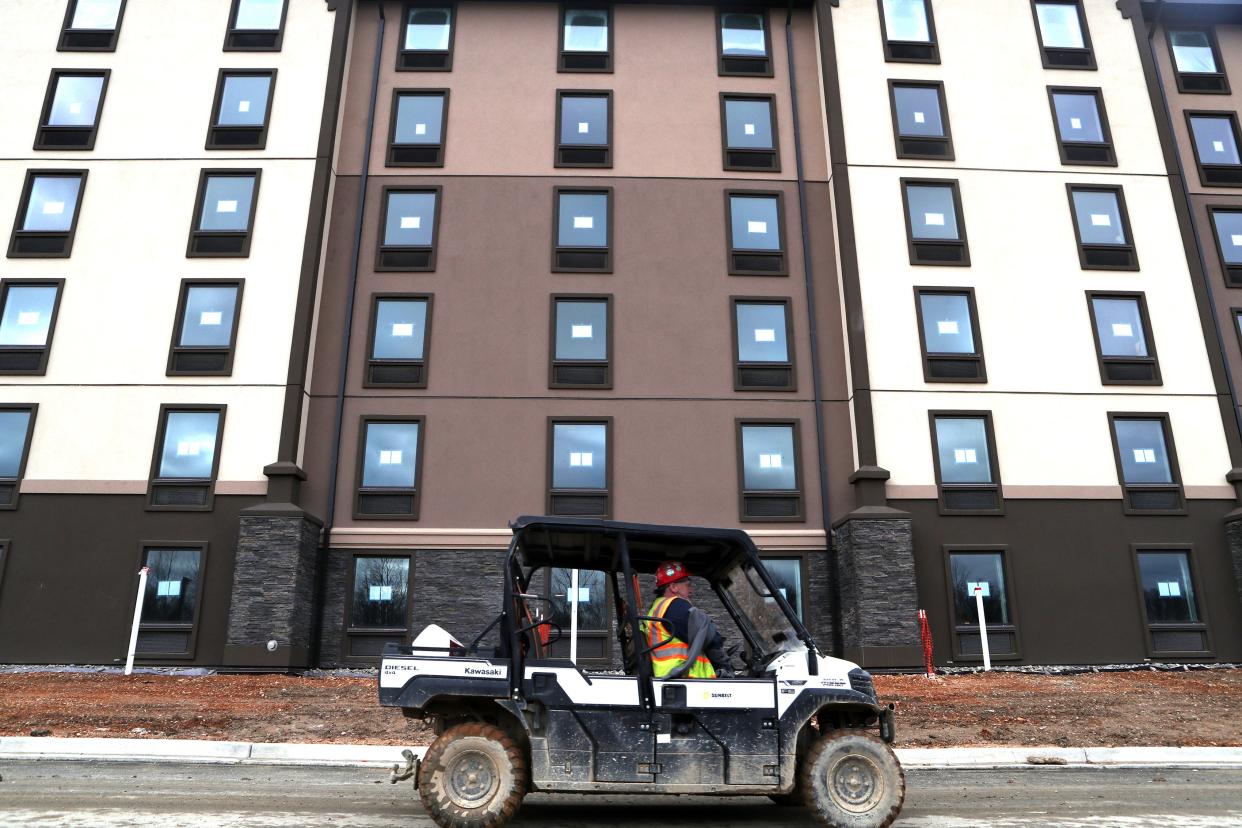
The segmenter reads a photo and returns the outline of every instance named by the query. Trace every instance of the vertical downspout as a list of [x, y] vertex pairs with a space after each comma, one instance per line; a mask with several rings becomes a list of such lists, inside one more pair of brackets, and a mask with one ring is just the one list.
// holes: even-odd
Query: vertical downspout
[[353, 323], [367, 191], [382, 53], [386, 23], [383, 0], [375, 4], [378, 12], [378, 24], [375, 42], [375, 55], [359, 184], [348, 292], [346, 299], [344, 328], [340, 353], [340, 363], [329, 471], [327, 504], [321, 541], [320, 564], [316, 570], [315, 603], [316, 630], [312, 642], [312, 664], [318, 666], [321, 647], [327, 567], [329, 559], [330, 537], [334, 522], [340, 459], [340, 449]]
[[820, 503], [832, 584], [830, 592], [830, 613], [833, 624], [833, 654], [839, 656], [844, 653], [844, 640], [842, 627], [839, 567], [836, 550], [832, 541], [825, 427], [823, 407], [823, 397], [813, 271], [810, 246], [806, 186], [804, 171], [792, 26], [792, 0], [787, 5], [785, 33], [791, 102], [804, 273], [815, 414]]

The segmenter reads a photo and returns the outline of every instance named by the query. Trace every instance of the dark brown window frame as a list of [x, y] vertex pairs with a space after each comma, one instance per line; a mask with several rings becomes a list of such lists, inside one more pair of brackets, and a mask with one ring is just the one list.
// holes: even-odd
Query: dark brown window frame
[[[388, 140], [385, 159], [385, 167], [443, 167], [447, 140], [450, 92], [448, 88], [399, 88], [393, 90]], [[400, 101], [403, 96], [416, 97], [441, 97], [442, 103], [440, 129], [440, 142], [436, 144], [397, 144], [396, 137]], [[431, 158], [411, 160], [397, 160], [397, 154], [404, 150], [434, 150], [426, 153]]]
[[[44, 279], [38, 278], [0, 278], [0, 314], [1, 316], [7, 303], [10, 287], [55, 287], [56, 293], [48, 329], [47, 340], [43, 346], [0, 346], [0, 375], [7, 376], [12, 375], [45, 376], [54, 338], [60, 305], [64, 294], [65, 278]], [[37, 357], [36, 364], [30, 365], [30, 357]]]
[[[611, 518], [613, 513], [614, 467], [614, 419], [610, 416], [601, 417], [579, 416], [548, 416], [546, 431], [546, 504], [547, 514], [591, 518]], [[555, 438], [554, 426], [560, 424], [592, 424], [605, 426], [605, 489], [566, 489], [554, 488]], [[556, 498], [598, 498], [602, 504], [602, 514], [559, 513], [555, 507]]]
[[[377, 520], [418, 521], [420, 513], [423, 487], [423, 464], [426, 442], [426, 415], [397, 415], [361, 415], [357, 437], [355, 473], [352, 503], [352, 519], [357, 520]], [[362, 485], [365, 461], [367, 432], [369, 424], [397, 424], [401, 423], [418, 423], [418, 428], [413, 487], [366, 487]], [[386, 513], [378, 514], [361, 511], [362, 498], [368, 495], [409, 497], [411, 511], [404, 513]]]
[[[446, 0], [442, 2], [411, 0], [403, 4], [401, 22], [397, 28], [396, 71], [448, 72], [452, 70], [455, 39], [457, 24], [457, 4], [455, 0]], [[408, 50], [404, 48], [405, 34], [408, 24], [410, 11], [421, 7], [428, 8], [444, 8], [449, 10], [449, 40], [447, 50]], [[427, 65], [414, 65], [418, 58], [410, 56], [423, 56]]]
[[[987, 383], [986, 365], [974, 287], [944, 287], [915, 285], [913, 289], [924, 382], [931, 383]], [[926, 331], [921, 300], [922, 295], [966, 296], [975, 350], [972, 354], [928, 352], [926, 345]], [[974, 376], [936, 376], [934, 365], [967, 361], [976, 367]]]
[[[248, 258], [254, 233], [255, 220], [260, 193], [262, 169], [257, 168], [206, 168], [201, 170], [190, 226], [186, 252], [186, 258]], [[250, 202], [250, 210], [245, 231], [207, 231], [196, 229], [202, 217], [208, 179], [214, 177], [252, 177], [254, 182]], [[235, 242], [237, 247], [221, 252], [196, 250], [196, 246], [212, 239]]]
[[[548, 389], [585, 389], [608, 390], [613, 388], [614, 323], [613, 318], [614, 296], [610, 294], [553, 293], [550, 298], [549, 360]], [[558, 302], [604, 303], [606, 311], [605, 360], [572, 360], [558, 359], [556, 355]], [[575, 368], [602, 369], [600, 382], [569, 382], [557, 379], [558, 369], [570, 369]]]
[[[0, 403], [0, 411], [21, 411], [28, 412], [29, 416], [21, 457], [19, 461], [17, 476], [12, 478], [0, 478], [0, 511], [17, 509], [19, 505], [21, 485], [23, 481], [30, 452], [39, 407], [39, 403]], [[6, 490], [10, 486], [12, 490], [8, 492], [5, 500]]]
[[[1031, 0], [1031, 11], [1033, 16], [1036, 38], [1040, 52], [1043, 69], [1095, 71], [1097, 67], [1090, 31], [1081, 0]], [[1074, 5], [1077, 10], [1080, 28], [1084, 43], [1084, 48], [1047, 47], [1043, 44], [1042, 31], [1039, 23], [1037, 7], [1037, 2], [1052, 2], [1058, 5]], [[1086, 59], [1077, 63], [1063, 58], [1080, 55]]]
[[[1066, 188], [1071, 218], [1081, 270], [1139, 271], [1140, 267], [1123, 188], [1118, 185], [1101, 185], [1074, 183], [1067, 183]], [[1083, 244], [1074, 197], [1074, 192], [1108, 192], [1116, 195], [1119, 215], [1127, 242], [1123, 245]], [[1126, 262], [1119, 264], [1107, 264], [1107, 257], [1123, 257]]]
[[[933, 409], [928, 414], [934, 472], [937, 489], [939, 514], [947, 516], [965, 515], [970, 516], [1002, 516], [1006, 513], [992, 413], [988, 410]], [[984, 423], [985, 438], [989, 454], [989, 465], [992, 483], [945, 483], [943, 480], [936, 423], [939, 418], [950, 419], [982, 419]], [[950, 501], [956, 492], [971, 495], [991, 494], [995, 499], [995, 506], [990, 508], [957, 508]]]
[[[781, 140], [778, 125], [776, 94], [768, 93], [719, 92], [721, 146], [723, 169], [727, 171], [760, 172], [780, 173], [781, 167], [780, 146]], [[738, 149], [731, 149], [728, 144], [726, 105], [728, 100], [762, 100], [768, 102], [773, 149], [763, 150], [742, 148]], [[730, 153], [739, 154], [743, 157], [761, 158], [769, 161], [768, 166], [744, 165], [730, 162]]]
[[1217, 213], [1233, 213], [1242, 217], [1242, 207], [1220, 204], [1206, 206], [1208, 219], [1216, 246], [1216, 250], [1222, 271], [1222, 279], [1226, 287], [1242, 288], [1242, 263], [1231, 264], [1227, 261], [1224, 251], [1222, 241], [1215, 217]]
[[982, 662], [982, 656], [964, 654], [961, 644], [962, 635], [972, 635], [981, 637], [978, 624], [959, 626], [956, 622], [954, 584], [951, 558], [955, 554], [999, 554], [1001, 558], [1002, 572], [1005, 579], [1005, 596], [1009, 610], [1010, 624], [988, 624], [989, 644], [993, 633], [1012, 636], [1013, 652], [1005, 653], [990, 651], [990, 658], [994, 661], [1018, 661], [1022, 659], [1021, 627], [1015, 590], [1013, 586], [1010, 544], [946, 544], [941, 546], [946, 585], [948, 620], [954, 662]]
[[279, 29], [273, 33], [269, 30], [236, 29], [235, 25], [237, 14], [242, 0], [232, 0], [227, 21], [223, 52], [240, 51], [281, 51], [289, 3], [289, 0], [283, 0], [283, 4]]
[[[427, 387], [429, 372], [434, 295], [430, 293], [388, 292], [372, 293], [366, 349], [366, 369], [362, 384], [363, 388], [399, 388], [422, 389]], [[406, 301], [423, 301], [426, 306], [423, 339], [423, 356], [421, 360], [406, 360], [378, 359], [373, 356], [378, 323], [378, 312], [380, 303], [385, 300]], [[403, 382], [375, 380], [374, 375], [376, 368], [385, 366], [403, 368], [415, 375], [412, 380]]]
[[[958, 179], [903, 178], [899, 179], [902, 196], [902, 206], [910, 264], [922, 266], [963, 267], [970, 267], [970, 255], [968, 238]], [[916, 240], [913, 236], [908, 194], [908, 188], [908, 186], [932, 186], [947, 187], [951, 189], [958, 234], [957, 240], [940, 240], [934, 239]], [[918, 245], [947, 249], [960, 249], [961, 256], [960, 260], [939, 260], [925, 257], [919, 253]]]
[[[585, 0], [579, 3], [561, 2], [559, 10], [558, 49], [557, 72], [562, 73], [613, 73], [615, 16], [612, 3], [595, 0]], [[607, 29], [608, 47], [607, 53], [566, 51], [564, 47], [566, 10], [598, 10], [606, 12], [608, 19]], [[600, 66], [589, 66], [590, 58], [603, 58]], [[574, 61], [584, 65], [573, 66]]]
[[[805, 496], [805, 485], [803, 473], [803, 459], [799, 419], [783, 418], [740, 417], [734, 420], [735, 441], [736, 449], [739, 520], [744, 523], [782, 523], [806, 521]], [[791, 426], [795, 468], [795, 490], [749, 490], [745, 488], [745, 457], [743, 429], [749, 426]], [[793, 514], [782, 516], [753, 515], [748, 513], [748, 501], [776, 500], [777, 499], [793, 500]]]
[[[614, 189], [610, 187], [556, 186], [553, 192], [552, 232], [551, 245], [551, 273], [590, 273], [609, 274], [613, 273], [614, 222]], [[560, 207], [562, 194], [605, 194], [607, 202], [606, 221], [607, 246], [603, 247], [564, 247], [559, 245]], [[599, 254], [600, 264], [596, 266], [574, 266], [561, 264], [563, 255]]]
[[[382, 656], [355, 655], [352, 645], [354, 639], [382, 638], [389, 639], [399, 638], [403, 643], [409, 639], [414, 618], [414, 583], [416, 554], [412, 551], [395, 549], [391, 550], [350, 550], [345, 587], [344, 615], [342, 633], [342, 646], [343, 660], [352, 664], [378, 664]], [[407, 581], [406, 624], [405, 628], [389, 627], [355, 627], [351, 625], [357, 574], [357, 561], [361, 558], [403, 558], [408, 560]]]
[[[1215, 30], [1215, 25], [1174, 25], [1165, 24], [1165, 41], [1169, 57], [1171, 69], [1176, 81], [1178, 91], [1182, 94], [1230, 94], [1230, 86]], [[1206, 33], [1218, 72], [1213, 73], [1183, 73], [1178, 71], [1172, 43], [1172, 35], [1175, 30], [1179, 32], [1199, 32]], [[1191, 88], [1187, 83], [1187, 75], [1192, 79], [1203, 79], [1205, 85], [1201, 88]], [[1208, 88], [1211, 83], [1215, 88]]]
[[[1110, 435], [1113, 447], [1118, 482], [1123, 491], [1123, 510], [1125, 515], [1154, 516], [1187, 514], [1186, 498], [1172, 432], [1170, 417], [1167, 412], [1151, 412], [1111, 411], [1107, 413]], [[1129, 484], [1125, 480], [1121, 458], [1121, 450], [1115, 425], [1118, 420], [1157, 420], [1161, 422], [1167, 455], [1173, 482], [1168, 484]], [[1145, 491], [1176, 493], [1178, 505], [1171, 509], [1152, 509], [1136, 508], [1132, 501], [1133, 495]]]
[[[7, 254], [7, 258], [67, 258], [71, 256], [85, 194], [89, 170], [57, 169], [27, 169], [19, 201]], [[44, 177], [77, 177], [80, 182], [69, 231], [28, 231], [20, 229], [29, 205], [35, 179]], [[31, 240], [45, 240], [50, 243], [61, 242], [59, 250], [41, 251], [19, 251], [19, 244]]]
[[[209, 512], [213, 510], [215, 491], [221, 459], [223, 438], [226, 425], [227, 404], [173, 404], [165, 403], [160, 405], [154, 446], [147, 487], [146, 511], [188, 511]], [[213, 412], [218, 414], [218, 419], [212, 469], [210, 478], [159, 478], [158, 474], [164, 446], [169, 413], [180, 413], [185, 412]], [[157, 491], [174, 488], [192, 488], [203, 489], [203, 504], [197, 505], [163, 504], [155, 503]]]
[[[277, 69], [255, 69], [223, 68], [219, 70], [207, 134], [205, 149], [216, 150], [265, 149], [274, 98], [276, 89]], [[222, 125], [218, 125], [226, 77], [237, 76], [267, 77], [270, 79], [262, 127]], [[250, 137], [250, 141], [220, 141], [222, 135], [232, 135], [241, 138]]]
[[[140, 622], [139, 632], [183, 632], [187, 634], [187, 648], [184, 652], [136, 651], [135, 660], [139, 663], [150, 661], [185, 661], [194, 659], [197, 649], [203, 601], [210, 544], [205, 541], [153, 541], [139, 541], [138, 569], [147, 567], [148, 552], [163, 550], [193, 550], [198, 552], [197, 589], [193, 619], [189, 624], [177, 623], [150, 623]], [[133, 587], [137, 591], [137, 582]]]
[[[1233, 188], [1242, 187], [1242, 163], [1234, 165], [1209, 164], [1205, 165], [1200, 158], [1199, 151], [1193, 128], [1193, 117], [1208, 117], [1227, 118], [1231, 125], [1235, 148], [1242, 159], [1242, 133], [1240, 131], [1237, 111], [1185, 110], [1184, 116], [1186, 120], [1188, 140], [1193, 154], [1201, 185], [1205, 187], [1228, 187]], [[1214, 175], [1216, 180], [1209, 179], [1209, 175]]]
[[[789, 275], [786, 232], [785, 227], [784, 192], [780, 190], [764, 190], [726, 189], [724, 194], [726, 245], [726, 257], [728, 264], [728, 274], [732, 276], [770, 276], [781, 277]], [[777, 251], [754, 251], [736, 248], [733, 234], [732, 197], [751, 197], [776, 198], [777, 228], [779, 247]], [[777, 266], [773, 269], [750, 268], [739, 266], [746, 263], [745, 259], [770, 260]]]
[[[1130, 546], [1140, 618], [1143, 625], [1146, 650], [1149, 658], [1172, 658], [1176, 659], [1211, 658], [1215, 657], [1214, 639], [1207, 610], [1205, 593], [1194, 544], [1187, 542], [1168, 543], [1134, 543]], [[1153, 623], [1149, 620], [1142, 583], [1142, 572], [1138, 561], [1142, 553], [1185, 553], [1195, 594], [1198, 613], [1202, 620], [1197, 623], [1175, 623], [1169, 624]], [[1154, 637], [1157, 632], [1201, 632], [1207, 649], [1199, 650], [1156, 650]]]
[[[717, 67], [719, 76], [768, 77], [774, 77], [774, 61], [771, 34], [771, 22], [768, 8], [761, 6], [732, 8], [716, 7], [716, 18]], [[761, 15], [764, 21], [765, 57], [761, 58], [740, 56], [732, 56], [726, 57], [723, 53], [723, 17], [724, 13], [754, 14]], [[726, 61], [736, 62], [732, 69], [727, 65]]]
[[70, 28], [78, 0], [68, 0], [57, 46], [57, 52], [79, 51], [98, 52], [114, 52], [123, 22], [127, 0], [121, 0], [118, 10], [116, 24], [112, 30], [74, 30]]
[[[443, 196], [443, 187], [439, 185], [388, 185], [381, 188], [379, 220], [377, 226], [377, 236], [375, 272], [434, 272], [436, 268]], [[391, 193], [434, 193], [435, 197], [434, 201], [432, 237], [430, 246], [410, 246], [384, 245], [384, 236], [386, 231], [390, 197]], [[384, 264], [385, 253], [426, 254], [423, 263], [410, 266]]]
[[[1162, 382], [1158, 356], [1144, 292], [1110, 291], [1085, 290], [1085, 294], [1102, 385], [1137, 385], [1160, 386]], [[1098, 324], [1094, 310], [1094, 302], [1096, 298], [1111, 299], [1127, 299], [1137, 301], [1145, 341], [1149, 356], [1145, 358], [1137, 357], [1107, 357], [1103, 355]], [[1109, 377], [1109, 365], [1124, 367], [1131, 366], [1144, 366], [1150, 370], [1150, 377], [1145, 379], [1118, 379]]]
[[[893, 41], [888, 38], [886, 18], [884, 11], [884, 0], [877, 0], [882, 42], [886, 62], [901, 62], [935, 64], [940, 64], [938, 41], [932, 5], [932, 0], [923, 0], [928, 26], [929, 41]], [[925, 50], [925, 54], [916, 53], [916, 50]], [[900, 54], [899, 50], [904, 50], [907, 54]]]
[[[47, 151], [88, 151], [94, 149], [100, 123], [102, 117], [111, 69], [74, 69], [52, 69], [50, 75], [33, 149]], [[91, 127], [65, 126], [53, 126], [48, 123], [59, 80], [64, 77], [95, 77], [102, 78], [102, 83], [97, 104], [95, 121]], [[79, 143], [70, 145], [48, 141], [48, 137], [53, 135], [74, 136], [79, 139]]]
[[[613, 90], [583, 89], [556, 89], [556, 94], [554, 146], [554, 168], [612, 168], [615, 112]], [[561, 144], [563, 107], [562, 102], [567, 97], [605, 98], [607, 102], [607, 142], [603, 145]], [[602, 159], [597, 161], [566, 160], [564, 153], [589, 151], [602, 153]]]
[[[1062, 165], [1073, 166], [1115, 167], [1118, 163], [1102, 89], [1098, 87], [1047, 86], [1047, 91], [1052, 121], [1060, 159]], [[1097, 112], [1104, 142], [1082, 142], [1068, 141], [1062, 136], [1054, 98], [1056, 94], [1092, 95], [1095, 99]], [[1102, 160], [1085, 157], [1093, 151], [1102, 153]], [[1081, 157], [1073, 157], [1076, 152]]]
[[[945, 89], [943, 81], [914, 80], [909, 79], [888, 79], [890, 109], [896, 157], [900, 159], [911, 159], [949, 161], [955, 160], [955, 155]], [[896, 87], [912, 87], [933, 89], [937, 91], [939, 109], [944, 136], [940, 138], [928, 136], [901, 136], [895, 98]], [[919, 151], [919, 145], [938, 146], [944, 148], [942, 152]]]
[[[166, 376], [231, 376], [235, 352], [245, 283], [245, 279], [209, 279], [187, 278], [181, 281], [166, 368]], [[195, 346], [182, 346], [178, 344], [184, 323], [189, 293], [192, 287], [236, 287], [236, 295], [228, 348]], [[185, 354], [213, 356], [222, 360], [220, 368], [195, 370], [177, 367]]]
[[[730, 323], [732, 346], [734, 391], [797, 391], [797, 371], [792, 302], [791, 297], [746, 295], [729, 297]], [[785, 332], [789, 359], [785, 362], [744, 362], [740, 360], [740, 346], [737, 313], [738, 305], [780, 305], [784, 306]], [[747, 372], [754, 373], [762, 372], [775, 378], [784, 377], [784, 382], [759, 385], [745, 382]]]

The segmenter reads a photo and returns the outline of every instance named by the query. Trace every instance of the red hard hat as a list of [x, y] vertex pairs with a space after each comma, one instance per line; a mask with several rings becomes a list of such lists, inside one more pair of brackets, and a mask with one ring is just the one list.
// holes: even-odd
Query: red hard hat
[[690, 574], [680, 562], [671, 561], [667, 561], [660, 564], [656, 573], [656, 583], [657, 587], [662, 587], [689, 578]]

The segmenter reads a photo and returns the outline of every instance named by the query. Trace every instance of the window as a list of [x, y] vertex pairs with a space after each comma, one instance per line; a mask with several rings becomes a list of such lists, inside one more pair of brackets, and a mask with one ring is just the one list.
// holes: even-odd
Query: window
[[404, 22], [396, 67], [397, 71], [449, 71], [452, 67], [452, 56], [455, 8], [450, 4], [437, 4], [408, 3], [404, 10]]
[[51, 280], [5, 280], [0, 283], [0, 374], [44, 375], [46, 371], [64, 279]]
[[223, 51], [279, 51], [282, 45], [284, 24], [289, 0], [233, 0]]
[[187, 250], [187, 257], [248, 257], [257, 202], [260, 174], [259, 170], [216, 169], [202, 171]]
[[753, 9], [718, 9], [717, 14], [718, 54], [718, 74], [723, 75], [744, 75], [773, 77], [771, 41], [766, 9], [757, 7]]
[[1103, 384], [1138, 385], [1160, 385], [1161, 379], [1145, 299], [1142, 293], [1116, 293], [1088, 292], [1087, 296]]
[[554, 228], [552, 272], [589, 272], [612, 273], [611, 247], [612, 189], [598, 190], [571, 188], [555, 188], [554, 193]]
[[142, 565], [149, 570], [142, 604], [136, 652], [144, 658], [189, 658], [193, 656], [200, 598], [205, 546], [179, 548], [147, 547], [143, 549]]
[[986, 370], [973, 288], [932, 288], [915, 287], [915, 293], [925, 382], [986, 382]]
[[1167, 29], [1169, 48], [1173, 58], [1178, 89], [1181, 93], [1215, 93], [1226, 94], [1230, 91], [1214, 30], [1209, 29]]
[[1168, 417], [1164, 414], [1109, 413], [1109, 418], [1114, 440], [1119, 478], [1124, 490], [1124, 507], [1126, 514], [1185, 514], [1184, 495], [1180, 480]]
[[[763, 558], [762, 562], [769, 575], [775, 583], [777, 590], [785, 599], [800, 619], [804, 617], [803, 612], [803, 593], [802, 560], [798, 558]], [[765, 603], [775, 605], [775, 597], [765, 597]]]
[[791, 305], [789, 299], [775, 299], [763, 297], [733, 297], [731, 301], [734, 318], [734, 390], [789, 391], [797, 390], [793, 347], [791, 343], [792, 322]]
[[387, 166], [419, 166], [436, 167], [443, 166], [449, 90], [394, 90], [387, 162]]
[[364, 386], [423, 388], [427, 386], [432, 296], [428, 294], [384, 294], [374, 295], [371, 316], [368, 363]]
[[931, 411], [930, 415], [932, 427], [933, 454], [941, 514], [1002, 514], [1003, 507], [991, 414], [987, 412], [953, 411]]
[[1238, 126], [1235, 114], [1222, 112], [1186, 112], [1201, 183], [1205, 186], [1242, 186], [1242, 160], [1239, 155]]
[[737, 420], [740, 488], [740, 519], [744, 522], [783, 522], [804, 520], [801, 472], [799, 463], [800, 443], [797, 422], [768, 420]]
[[613, 43], [610, 8], [605, 5], [585, 5], [581, 6], [561, 6], [561, 35], [558, 70], [562, 72], [612, 72], [612, 49]]
[[273, 96], [276, 70], [256, 71], [220, 71], [211, 117], [206, 145], [206, 149], [261, 149], [265, 148]]
[[721, 106], [723, 162], [725, 170], [780, 172], [780, 165], [774, 95], [749, 95], [721, 93]]
[[1195, 588], [1196, 580], [1189, 548], [1163, 548], [1142, 543], [1134, 548], [1136, 571], [1140, 592], [1140, 605], [1144, 624], [1147, 628], [1149, 655], [1169, 657], [1197, 657], [1211, 654], [1212, 648], [1204, 612]]
[[376, 271], [435, 271], [437, 235], [441, 187], [413, 189], [384, 187], [382, 199], [382, 212], [379, 224], [382, 234], [377, 253]]
[[38, 405], [0, 405], [0, 509], [15, 509], [18, 503], [20, 483], [24, 475]]
[[607, 168], [612, 166], [611, 149], [612, 128], [611, 115], [612, 92], [607, 91], [558, 90], [557, 95], [557, 111], [556, 126], [557, 142], [555, 167], [594, 167]]
[[356, 493], [353, 518], [418, 520], [421, 489], [422, 442], [426, 418], [418, 417], [363, 417], [361, 421]]
[[577, 569], [577, 595], [572, 594], [574, 569], [547, 567], [541, 575], [546, 574], [548, 603], [546, 607], [547, 620], [560, 627], [562, 634], [547, 646], [548, 658], [569, 658], [572, 604], [577, 604], [577, 664], [588, 670], [610, 670], [612, 650], [611, 612], [616, 606], [609, 599], [608, 575], [601, 570]]
[[214, 280], [207, 281], [185, 280], [181, 286], [167, 368], [167, 375], [230, 375], [235, 348], [243, 285], [241, 280], [226, 281]]
[[160, 407], [159, 424], [148, 492], [148, 509], [181, 510], [211, 510], [214, 484], [218, 469], [226, 406], [197, 406], [175, 407], [165, 405]]
[[961, 218], [961, 204], [957, 181], [902, 179], [903, 201], [905, 208], [910, 263], [916, 265], [968, 266], [970, 262], [964, 223]]
[[8, 253], [9, 258], [65, 258], [71, 254], [82, 197], [88, 171], [48, 170], [27, 171]]
[[86, 71], [52, 70], [34, 145], [35, 150], [92, 150], [94, 146], [105, 92], [110, 74], [110, 70]]
[[890, 79], [889, 84], [897, 157], [953, 161], [954, 155], [943, 84], [938, 82], [895, 81]]
[[1242, 211], [1209, 208], [1218, 250], [1224, 271], [1225, 283], [1232, 287], [1242, 287]]
[[593, 517], [609, 517], [611, 513], [611, 481], [612, 449], [610, 437], [611, 419], [554, 418], [549, 420], [549, 487], [547, 505], [549, 515]]
[[1073, 165], [1116, 166], [1116, 158], [1100, 89], [1056, 88], [1050, 87], [1049, 91], [1060, 156], [1062, 164]]
[[726, 191], [729, 275], [788, 275], [783, 227], [783, 198], [779, 191]]
[[935, 29], [930, 0], [879, 0], [881, 32], [884, 43], [885, 60], [889, 62], [911, 62], [940, 63]]
[[125, 0], [68, 0], [65, 18], [57, 47], [57, 51], [115, 51], [125, 4]]
[[551, 302], [551, 355], [549, 381], [549, 388], [612, 388], [611, 355], [611, 297], [603, 295], [553, 295]]
[[1074, 222], [1075, 237], [1078, 245], [1080, 264], [1083, 269], [1138, 270], [1139, 266], [1132, 238], [1123, 192], [1120, 187], [1090, 187], [1067, 185]]
[[994, 659], [1018, 659], [1019, 655], [1015, 609], [1008, 591], [1008, 556], [1006, 547], [980, 547], [966, 546], [947, 549], [946, 554], [953, 626], [954, 660], [982, 660], [982, 641], [979, 622], [978, 596], [982, 596], [983, 617], [987, 626], [990, 657]]
[[1095, 70], [1096, 65], [1089, 33], [1081, 0], [1036, 0], [1032, 2], [1044, 69], [1076, 69]]
[[348, 611], [348, 626], [346, 632], [346, 654], [349, 659], [374, 660], [380, 656], [388, 643], [403, 643], [406, 639], [410, 622], [410, 576], [411, 562], [409, 556], [390, 556], [358, 555], [353, 559], [352, 586]]

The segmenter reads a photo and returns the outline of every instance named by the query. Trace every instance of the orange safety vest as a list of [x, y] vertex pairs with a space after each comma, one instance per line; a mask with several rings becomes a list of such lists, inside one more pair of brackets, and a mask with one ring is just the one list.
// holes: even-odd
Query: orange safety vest
[[[653, 673], [656, 678], [663, 678], [686, 662], [689, 652], [688, 644], [676, 638], [663, 622], [643, 620], [641, 625], [649, 647], [653, 664]], [[716, 674], [710, 659], [700, 654], [685, 678], [715, 678]], [[648, 615], [662, 619], [665, 613], [677, 596], [667, 596], [656, 600]]]

